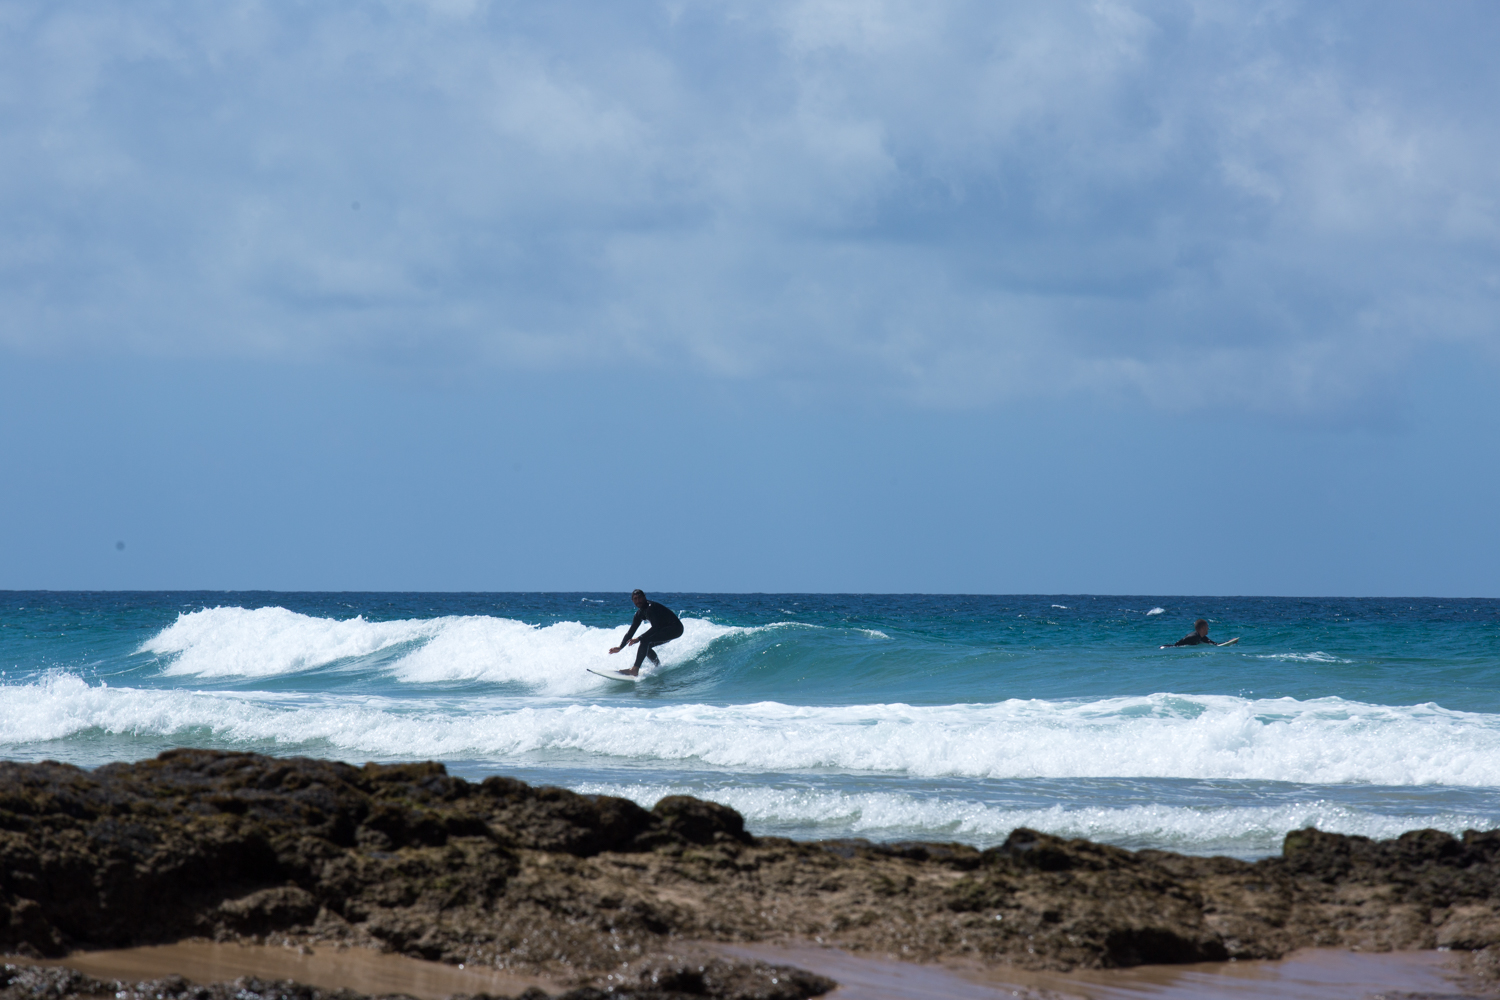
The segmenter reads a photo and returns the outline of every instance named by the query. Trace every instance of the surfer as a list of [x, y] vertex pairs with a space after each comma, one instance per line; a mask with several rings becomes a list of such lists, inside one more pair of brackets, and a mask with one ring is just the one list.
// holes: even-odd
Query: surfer
[[1170, 645], [1174, 647], [1204, 644], [1219, 645], [1207, 636], [1209, 625], [1207, 621], [1200, 618], [1195, 623], [1194, 631], [1175, 643]]
[[[635, 589], [630, 596], [637, 609], [632, 623], [620, 645], [609, 650], [611, 654], [618, 653], [629, 645], [636, 644], [640, 645], [633, 667], [628, 670], [619, 670], [618, 673], [633, 676], [638, 676], [643, 658], [649, 658], [654, 665], [659, 666], [660, 662], [654, 648], [681, 636], [684, 628], [680, 620], [670, 609], [659, 603], [648, 600], [641, 589]], [[631, 639], [643, 620], [649, 621], [651, 627], [639, 637]]]

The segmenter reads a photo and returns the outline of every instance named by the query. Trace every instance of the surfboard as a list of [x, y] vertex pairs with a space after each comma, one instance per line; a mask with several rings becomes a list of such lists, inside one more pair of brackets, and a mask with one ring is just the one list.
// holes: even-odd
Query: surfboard
[[590, 668], [586, 668], [587, 672], [612, 680], [637, 683], [643, 679], [643, 675], [632, 676], [628, 674], [622, 674], [612, 671], [601, 671]]
[[[1190, 646], [1178, 647], [1174, 644], [1165, 644], [1158, 647], [1161, 649], [1176, 648], [1196, 649], [1201, 648], [1202, 644]], [[1222, 647], [1235, 644], [1239, 641], [1240, 637], [1235, 637], [1228, 640], [1215, 644], [1216, 647]]]

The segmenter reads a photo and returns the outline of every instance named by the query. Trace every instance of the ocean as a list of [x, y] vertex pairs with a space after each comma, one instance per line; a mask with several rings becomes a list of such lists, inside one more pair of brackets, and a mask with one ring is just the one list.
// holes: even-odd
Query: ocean
[[[805, 839], [938, 840], [993, 846], [1017, 826], [1122, 845], [1251, 858], [1277, 853], [1285, 832], [1306, 826], [1380, 838], [1427, 826], [1451, 832], [1500, 827], [1500, 600], [900, 595], [650, 594], [682, 616], [686, 630], [638, 685], [586, 673], [629, 665], [629, 653], [610, 656], [634, 613], [626, 593], [459, 593], [13, 592], [0, 592], [0, 757], [59, 760], [89, 768], [185, 745], [362, 761], [438, 760], [469, 779], [500, 773], [584, 792], [626, 796], [648, 807], [665, 795], [687, 793], [736, 807], [752, 832]], [[1157, 648], [1187, 634], [1199, 616], [1234, 647]]]

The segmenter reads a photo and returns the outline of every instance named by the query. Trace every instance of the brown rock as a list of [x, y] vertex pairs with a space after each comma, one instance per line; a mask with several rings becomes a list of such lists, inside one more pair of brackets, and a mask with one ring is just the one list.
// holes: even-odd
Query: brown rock
[[[1305, 945], [1385, 948], [1500, 946], [1500, 833], [1418, 831], [1384, 842], [1306, 830], [1289, 833], [1282, 857], [1253, 862], [1123, 849], [1021, 829], [987, 852], [956, 844], [802, 843], [747, 835], [740, 815], [719, 804], [672, 796], [648, 812], [628, 800], [588, 796], [497, 777], [473, 785], [432, 764], [357, 767], [315, 760], [180, 749], [134, 765], [114, 764], [90, 773], [65, 765], [0, 763], [0, 947], [54, 956], [77, 946], [112, 947], [203, 937], [271, 936], [370, 945], [430, 959], [487, 964], [562, 977], [589, 989], [661, 990], [663, 974], [680, 986], [696, 984], [696, 965], [665, 974], [664, 956], [686, 939], [731, 942], [809, 941], [918, 961], [952, 958], [1057, 969], [1277, 956]], [[759, 973], [703, 973], [717, 996], [729, 996]], [[649, 968], [658, 981], [649, 987], [630, 971]]]

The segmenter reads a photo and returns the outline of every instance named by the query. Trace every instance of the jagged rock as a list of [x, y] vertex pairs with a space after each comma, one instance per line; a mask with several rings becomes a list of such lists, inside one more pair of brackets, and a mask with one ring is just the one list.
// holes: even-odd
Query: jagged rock
[[[832, 990], [837, 984], [827, 978], [788, 966], [752, 961], [711, 960], [701, 963], [670, 959], [642, 962], [620, 970], [605, 980], [604, 988], [612, 992], [603, 995], [651, 1000], [685, 1000], [691, 998], [711, 997], [726, 1000], [793, 1000], [820, 995]], [[567, 1000], [574, 1000], [574, 994], [563, 994]]]
[[372, 1000], [364, 995], [347, 990], [324, 990], [289, 981], [270, 981], [251, 977], [206, 986], [194, 984], [178, 975], [133, 984], [98, 980], [67, 968], [36, 967], [7, 965], [0, 969], [0, 1000], [74, 1000], [78, 998], [113, 998], [117, 1000]]
[[687, 796], [669, 796], [659, 801], [651, 811], [650, 817], [654, 822], [649, 834], [645, 829], [637, 837], [637, 842], [643, 845], [657, 846], [677, 840], [700, 845], [711, 844], [720, 839], [749, 843], [752, 839], [745, 833], [743, 817], [736, 811], [720, 804]]
[[[1309, 829], [1288, 834], [1282, 857], [1253, 862], [1123, 849], [1021, 829], [986, 852], [959, 844], [802, 843], [747, 835], [739, 813], [715, 803], [672, 796], [648, 811], [624, 799], [580, 795], [495, 776], [477, 784], [449, 776], [438, 763], [356, 767], [327, 761], [180, 749], [137, 764], [113, 764], [89, 773], [68, 765], [0, 763], [0, 948], [56, 956], [76, 946], [113, 947], [204, 937], [270, 936], [371, 946], [415, 956], [551, 975], [584, 989], [661, 990], [661, 956], [685, 939], [732, 942], [808, 941], [912, 960], [956, 958], [1052, 969], [1269, 957], [1303, 946], [1500, 948], [1500, 833], [1416, 831], [1382, 843]], [[713, 996], [763, 996], [768, 984], [733, 986], [704, 972]], [[615, 978], [633, 963], [656, 963], [658, 983]], [[696, 971], [671, 972], [672, 994], [694, 995]], [[815, 984], [789, 975], [786, 979], [807, 996]]]
[[[622, 975], [605, 990], [587, 986], [551, 996], [533, 986], [514, 1000], [696, 1000], [804, 1000], [833, 990], [835, 982], [792, 967], [756, 962], [717, 961], [699, 965], [657, 964], [640, 968], [628, 983]], [[291, 981], [244, 977], [228, 982], [199, 985], [175, 975], [137, 983], [98, 980], [67, 968], [7, 965], [0, 969], [0, 1000], [83, 1000], [87, 998], [122, 1000], [412, 1000], [401, 993], [372, 997], [346, 989], [327, 990]], [[459, 995], [452, 1000], [510, 1000], [487, 994]]]
[[256, 891], [239, 899], [224, 901], [209, 916], [213, 924], [246, 935], [264, 934], [275, 929], [309, 923], [315, 919], [320, 909], [318, 902], [309, 892], [295, 886], [284, 886]]

